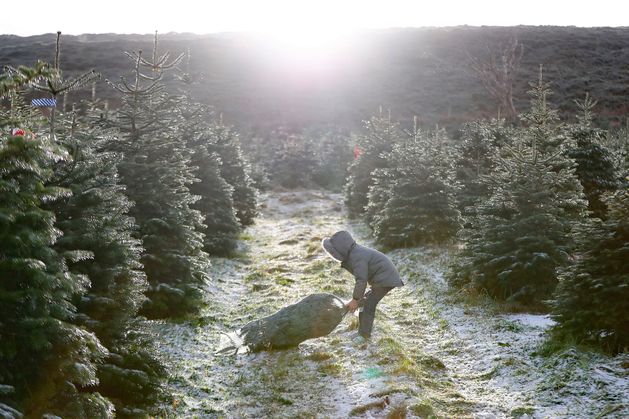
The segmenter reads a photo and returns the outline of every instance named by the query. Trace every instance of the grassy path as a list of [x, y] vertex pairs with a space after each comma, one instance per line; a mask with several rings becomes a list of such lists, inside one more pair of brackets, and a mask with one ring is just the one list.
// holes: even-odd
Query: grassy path
[[214, 356], [222, 332], [232, 331], [250, 320], [265, 316], [314, 292], [326, 291], [349, 299], [354, 279], [320, 252], [320, 239], [339, 229], [349, 229], [359, 241], [369, 243], [368, 232], [362, 224], [348, 224], [341, 206], [342, 196], [318, 191], [272, 193], [263, 199], [260, 219], [242, 235], [243, 255], [240, 259], [214, 259], [212, 270], [213, 283], [209, 288], [207, 305], [199, 319], [180, 323], [154, 322], [151, 327], [159, 334], [160, 352], [172, 374], [169, 385], [174, 395], [173, 405], [164, 408], [164, 417], [227, 417], [232, 418], [301, 417], [458, 417], [596, 417], [623, 417], [628, 407], [621, 397], [629, 391], [623, 360], [571, 354], [549, 358], [534, 357], [548, 320], [540, 316], [510, 316], [493, 314], [485, 309], [464, 306], [447, 293], [441, 274], [447, 261], [447, 251], [414, 249], [401, 250], [390, 253], [409, 286], [393, 291], [379, 306], [372, 343], [361, 349], [351, 345], [357, 318], [349, 315], [330, 336], [306, 342], [292, 350], [232, 356]]

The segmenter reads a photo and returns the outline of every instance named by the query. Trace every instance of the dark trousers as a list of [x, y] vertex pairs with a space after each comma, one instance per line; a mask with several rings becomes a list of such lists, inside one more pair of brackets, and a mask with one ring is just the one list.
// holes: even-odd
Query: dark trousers
[[379, 302], [387, 293], [393, 289], [393, 287], [380, 287], [376, 288], [371, 288], [365, 295], [362, 301], [363, 305], [362, 311], [359, 314], [359, 334], [366, 338], [371, 336], [375, 315], [376, 307]]

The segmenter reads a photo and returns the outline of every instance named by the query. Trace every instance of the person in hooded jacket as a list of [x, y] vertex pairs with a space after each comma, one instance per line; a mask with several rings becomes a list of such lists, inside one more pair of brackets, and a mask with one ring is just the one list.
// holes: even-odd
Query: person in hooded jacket
[[[355, 286], [353, 292], [353, 298], [346, 305], [347, 309], [353, 313], [361, 304], [363, 309], [359, 314], [359, 335], [366, 339], [371, 337], [375, 315], [376, 307], [380, 300], [395, 287], [400, 287], [404, 285], [397, 270], [389, 258], [377, 250], [357, 244], [348, 231], [338, 231], [328, 238], [323, 239], [322, 246], [326, 253], [334, 259], [341, 262], [341, 266], [352, 274], [355, 278]], [[366, 294], [367, 284], [372, 287]]]

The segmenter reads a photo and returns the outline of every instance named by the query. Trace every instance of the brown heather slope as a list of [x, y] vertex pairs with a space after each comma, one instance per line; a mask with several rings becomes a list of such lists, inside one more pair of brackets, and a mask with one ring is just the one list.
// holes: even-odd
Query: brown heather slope
[[[351, 129], [377, 110], [379, 105], [390, 108], [395, 118], [407, 122], [417, 113], [426, 124], [454, 127], [467, 120], [496, 115], [497, 104], [485, 92], [469, 65], [468, 54], [479, 56], [490, 46], [516, 36], [524, 46], [524, 54], [515, 85], [516, 108], [521, 112], [527, 108], [527, 83], [536, 79], [539, 64], [545, 64], [547, 80], [552, 81], [555, 93], [551, 99], [565, 117], [574, 111], [574, 100], [589, 92], [598, 102], [599, 123], [604, 127], [622, 124], [627, 114], [629, 93], [629, 28], [521, 27], [463, 27], [377, 30], [361, 32], [352, 43], [338, 45], [337, 51], [321, 58], [306, 52], [282, 53], [271, 41], [244, 34], [164, 34], [161, 38], [162, 47], [178, 53], [191, 49], [193, 58], [190, 70], [200, 77], [194, 92], [198, 99], [213, 105], [224, 114], [226, 120], [242, 129], [265, 132], [279, 125], [295, 128], [332, 124]], [[130, 62], [122, 55], [123, 50], [151, 49], [152, 35], [99, 35], [63, 36], [63, 67], [69, 74], [94, 68], [106, 77], [115, 79], [128, 72]], [[0, 36], [0, 65], [32, 64], [38, 59], [51, 60], [55, 35], [49, 34], [29, 37]], [[103, 84], [98, 95], [115, 100], [116, 93]], [[82, 96], [75, 94], [70, 101], [76, 101]]]

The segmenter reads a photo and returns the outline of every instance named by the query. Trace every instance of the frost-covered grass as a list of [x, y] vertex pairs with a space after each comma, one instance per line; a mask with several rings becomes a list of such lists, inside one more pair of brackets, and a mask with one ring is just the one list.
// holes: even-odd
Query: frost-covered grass
[[174, 396], [173, 405], [163, 406], [164, 417], [220, 417], [239, 418], [350, 417], [457, 417], [627, 417], [627, 357], [610, 358], [600, 354], [566, 349], [542, 357], [545, 331], [553, 322], [546, 316], [523, 314], [503, 314], [489, 303], [479, 305], [449, 291], [443, 275], [451, 249], [421, 248], [390, 251], [408, 286], [395, 290], [379, 304], [374, 335], [368, 346], [356, 347], [352, 340], [356, 333], [357, 317], [349, 314], [331, 335], [302, 343], [298, 348], [282, 351], [220, 356], [214, 354], [224, 333], [233, 331], [249, 321], [265, 316], [314, 292], [331, 292], [349, 300], [354, 279], [320, 251], [320, 239], [340, 229], [350, 230], [360, 242], [370, 245], [369, 230], [362, 223], [349, 223], [339, 210], [342, 196], [319, 191], [273, 192], [263, 198], [261, 217], [241, 235], [238, 259], [213, 259], [212, 279], [207, 288], [207, 306], [199, 317], [182, 322], [152, 322], [153, 330], [159, 335], [160, 351], [171, 373], [168, 385]]
[[466, 401], [474, 405], [473, 417], [629, 417], [629, 381], [626, 367], [629, 357], [625, 354], [612, 358], [599, 353], [579, 350], [569, 347], [542, 355], [548, 343], [547, 330], [554, 323], [548, 315], [530, 314], [505, 314], [504, 308], [482, 298], [468, 299], [450, 291], [442, 275], [448, 259], [449, 249], [442, 250], [417, 248], [394, 251], [393, 256], [397, 265], [407, 273], [410, 286], [405, 291], [416, 294], [421, 304], [407, 322], [420, 325], [425, 330], [409, 338], [418, 346], [439, 358], [451, 374], [457, 389]]

